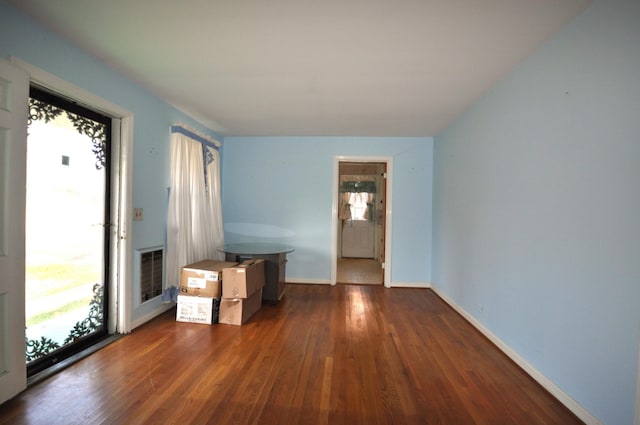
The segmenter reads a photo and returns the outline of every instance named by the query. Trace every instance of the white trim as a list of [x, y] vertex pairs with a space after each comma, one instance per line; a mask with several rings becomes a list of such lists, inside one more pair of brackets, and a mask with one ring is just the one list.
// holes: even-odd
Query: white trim
[[635, 416], [634, 425], [640, 425], [640, 328], [639, 330], [639, 345], [638, 350], [637, 373], [636, 394], [635, 411]]
[[129, 238], [132, 212], [131, 207], [133, 181], [132, 177], [133, 165], [133, 113], [94, 94], [26, 62], [10, 55], [9, 60], [26, 71], [30, 76], [30, 81], [37, 86], [50, 90], [59, 95], [108, 116], [112, 117], [113, 133], [112, 163], [113, 169], [111, 186], [112, 190], [112, 203], [111, 220], [113, 225], [112, 242], [112, 281], [109, 283], [115, 298], [109, 307], [109, 315], [108, 332], [127, 333], [131, 331], [131, 286], [132, 282], [131, 267], [131, 242]]
[[119, 161], [119, 188], [120, 186], [118, 217], [119, 222], [117, 240], [119, 244], [116, 277], [118, 307], [117, 312], [117, 333], [130, 333], [133, 328], [131, 323], [132, 305], [132, 240], [127, 236], [131, 234], [133, 202], [133, 156], [134, 120], [132, 114], [121, 119], [121, 147]]
[[588, 425], [604, 425], [599, 420], [590, 413], [576, 401], [563, 391], [549, 379], [531, 365], [522, 357], [460, 306], [437, 289], [437, 287], [430, 288], [443, 300], [486, 337], [499, 349], [527, 373], [581, 420]]
[[413, 288], [428, 289], [432, 288], [432, 287], [431, 283], [427, 282], [393, 282], [387, 287], [392, 288]]
[[69, 99], [75, 102], [109, 116], [120, 118], [129, 117], [133, 117], [133, 113], [94, 94], [62, 79], [44, 70], [11, 55], [8, 59], [13, 63], [21, 67], [29, 73], [31, 82], [46, 89], [54, 90], [56, 94]]
[[144, 324], [158, 316], [175, 307], [177, 305], [174, 303], [167, 303], [169, 304], [164, 304], [155, 310], [135, 319], [131, 324], [131, 328], [132, 330]]
[[338, 232], [338, 199], [339, 165], [340, 160], [338, 156], [334, 157], [332, 189], [332, 224], [331, 247], [331, 262], [330, 285], [335, 286], [337, 282], [337, 254]]
[[0, 57], [0, 128], [0, 149], [2, 157], [0, 161], [0, 229], [0, 286], [0, 404], [14, 397], [27, 387], [27, 375], [25, 357], [25, 233], [25, 198], [27, 143], [27, 126], [29, 82], [27, 72]]
[[297, 278], [287, 278], [285, 283], [297, 284], [301, 284], [328, 285], [332, 285], [332, 281], [325, 279], [319, 279]]
[[391, 287], [391, 263], [392, 253], [391, 249], [392, 231], [392, 216], [393, 158], [385, 156], [384, 157], [368, 156], [335, 156], [333, 169], [332, 208], [332, 227], [331, 250], [331, 285], [336, 285], [337, 281], [337, 246], [339, 226], [338, 221], [338, 196], [339, 162], [371, 162], [386, 163], [386, 188], [385, 205], [386, 209], [385, 220], [385, 231], [384, 286], [388, 288]]
[[[120, 176], [120, 161], [114, 159], [111, 164], [112, 170], [111, 199], [112, 205], [111, 204], [112, 211], [120, 211], [120, 195], [121, 189], [120, 184], [116, 184], [119, 180], [116, 176]], [[116, 274], [120, 268], [117, 266], [119, 261], [120, 239], [117, 230], [120, 226], [116, 225], [111, 228], [110, 245], [110, 263], [116, 265], [112, 269]], [[120, 143], [121, 137], [121, 119], [114, 118], [111, 123], [112, 129], [112, 159], [120, 158], [121, 152], [121, 147]], [[112, 334], [117, 331], [118, 315], [117, 303], [109, 302], [108, 309], [108, 321], [107, 325], [108, 333]], [[109, 284], [109, 293], [112, 294], [118, 294], [118, 277], [112, 278]], [[116, 295], [116, 300], [120, 298]]]

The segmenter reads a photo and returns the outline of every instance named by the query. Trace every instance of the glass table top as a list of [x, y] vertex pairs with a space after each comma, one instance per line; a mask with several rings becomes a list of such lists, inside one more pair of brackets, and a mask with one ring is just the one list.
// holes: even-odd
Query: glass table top
[[225, 244], [219, 251], [232, 254], [262, 255], [289, 253], [294, 252], [295, 249], [290, 245], [270, 243], [234, 243], [230, 244]]

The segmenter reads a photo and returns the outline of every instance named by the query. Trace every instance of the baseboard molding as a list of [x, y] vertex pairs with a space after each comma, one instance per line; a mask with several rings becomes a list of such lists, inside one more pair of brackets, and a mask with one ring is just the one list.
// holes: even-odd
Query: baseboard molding
[[330, 280], [320, 279], [315, 279], [295, 278], [289, 278], [291, 279], [286, 279], [286, 283], [297, 284], [312, 284], [325, 285], [329, 285], [331, 284]]
[[175, 307], [176, 303], [166, 303], [168, 304], [163, 304], [157, 309], [147, 314], [142, 316], [135, 320], [131, 324], [131, 329], [134, 329], [142, 325], [156, 317], [160, 315], [174, 307]]
[[486, 337], [504, 353], [536, 381], [541, 385], [559, 401], [587, 425], [603, 425], [603, 423], [595, 417], [577, 402], [531, 365], [521, 356], [477, 320], [465, 310], [448, 297], [438, 290], [437, 287], [431, 286], [431, 289], [443, 300]]
[[[385, 287], [392, 288], [418, 288], [427, 289], [431, 288], [431, 283], [419, 282], [392, 282], [391, 284]], [[331, 284], [330, 280], [318, 279], [293, 278], [285, 280], [287, 284], [308, 284], [327, 285]]]
[[425, 282], [392, 282], [386, 287], [393, 288], [413, 288], [428, 289], [432, 287], [431, 283]]
[[637, 374], [636, 396], [635, 409], [635, 414], [634, 425], [640, 425], [640, 328], [639, 330], [639, 339], [638, 356], [637, 365], [638, 363]]

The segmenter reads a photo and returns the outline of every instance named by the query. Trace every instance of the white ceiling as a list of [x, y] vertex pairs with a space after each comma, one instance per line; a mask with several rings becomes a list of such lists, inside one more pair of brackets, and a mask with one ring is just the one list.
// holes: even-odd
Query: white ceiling
[[9, 2], [208, 126], [224, 135], [267, 136], [434, 136], [535, 49], [588, 5], [591, 0], [186, 0], [9, 0]]

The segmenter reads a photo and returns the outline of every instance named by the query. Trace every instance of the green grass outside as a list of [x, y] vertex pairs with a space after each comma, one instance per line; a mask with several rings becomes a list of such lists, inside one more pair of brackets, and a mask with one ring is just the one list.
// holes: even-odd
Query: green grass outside
[[89, 306], [92, 297], [89, 297], [85, 299], [76, 300], [68, 303], [62, 306], [55, 307], [55, 310], [44, 312], [33, 316], [26, 319], [26, 324], [27, 328], [34, 325], [41, 323], [72, 311], [85, 306]]
[[27, 266], [26, 271], [26, 294], [27, 302], [46, 299], [51, 296], [51, 302], [45, 301], [46, 309], [26, 318], [27, 327], [36, 325], [82, 307], [89, 306], [94, 293], [88, 292], [85, 296], [81, 294], [82, 298], [69, 300], [52, 297], [75, 288], [95, 283], [100, 279], [99, 272], [94, 265], [80, 264], [43, 264], [45, 265]]
[[[45, 264], [47, 265], [29, 266], [26, 268], [27, 294], [27, 299], [34, 299], [54, 294], [89, 283], [96, 283], [99, 276], [99, 272], [94, 265]], [[29, 284], [29, 282], [37, 282], [37, 284]]]

